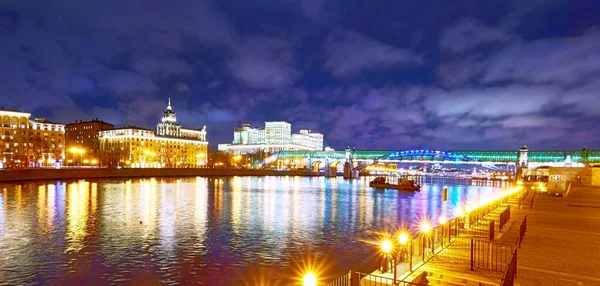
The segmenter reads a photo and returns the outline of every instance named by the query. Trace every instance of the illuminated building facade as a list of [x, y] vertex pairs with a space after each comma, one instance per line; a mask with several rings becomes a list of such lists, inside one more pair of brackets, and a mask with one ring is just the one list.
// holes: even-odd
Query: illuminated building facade
[[0, 108], [0, 149], [2, 152], [0, 155], [0, 168], [20, 168], [50, 166], [62, 161], [64, 158], [64, 125], [51, 122], [44, 118], [40, 118], [30, 119], [31, 114], [17, 110], [11, 109]]
[[28, 141], [29, 129], [29, 120], [30, 114], [16, 110], [2, 108], [0, 111], [1, 120], [0, 131], [0, 146], [2, 150], [2, 159], [0, 163], [3, 168], [19, 168], [28, 167], [30, 159], [29, 152], [31, 147]]
[[259, 152], [274, 153], [282, 151], [319, 150], [323, 150], [323, 134], [319, 133], [311, 133], [310, 130], [300, 130], [299, 134], [291, 134], [291, 124], [283, 121], [265, 122], [265, 128], [254, 128], [247, 124], [242, 124], [242, 126], [234, 129], [234, 139], [232, 144], [218, 144], [219, 151], [237, 154], [250, 154]]
[[29, 165], [32, 166], [52, 166], [56, 164], [56, 162], [62, 162], [65, 158], [65, 125], [52, 122], [45, 118], [36, 118], [30, 121], [30, 131], [29, 142], [31, 143], [32, 149], [30, 155], [33, 160]]
[[292, 134], [292, 143], [297, 145], [306, 146], [310, 148], [310, 150], [323, 150], [323, 134], [319, 133], [313, 133], [309, 130], [300, 130], [300, 134]]
[[265, 144], [288, 144], [292, 141], [291, 130], [291, 124], [286, 122], [265, 122]]
[[206, 126], [199, 130], [182, 128], [176, 119], [176, 114], [173, 110], [169, 101], [168, 107], [163, 113], [162, 121], [157, 124], [156, 131], [130, 126], [99, 132], [100, 154], [102, 163], [111, 166], [131, 167], [136, 168], [194, 168], [206, 166], [207, 156]]
[[[99, 131], [114, 129], [114, 125], [97, 119], [95, 119], [88, 121], [77, 121], [73, 123], [70, 123], [65, 126], [65, 144], [67, 149], [74, 148], [82, 150], [86, 153], [86, 157], [90, 158], [90, 160], [94, 160], [98, 158], [98, 154], [100, 147], [98, 136]], [[76, 161], [78, 156], [67, 150], [66, 154], [67, 156], [67, 160]]]

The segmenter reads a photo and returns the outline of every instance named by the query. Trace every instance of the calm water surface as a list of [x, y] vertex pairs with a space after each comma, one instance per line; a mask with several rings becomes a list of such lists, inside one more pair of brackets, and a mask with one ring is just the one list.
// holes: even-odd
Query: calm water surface
[[[425, 217], [436, 219], [441, 214], [451, 218], [454, 205], [468, 201], [475, 201], [500, 191], [499, 185], [475, 186], [466, 181], [442, 181], [431, 179], [419, 179], [424, 188], [419, 193], [401, 193], [392, 190], [378, 191], [368, 187], [369, 178], [351, 181], [339, 178], [263, 177], [149, 179], [45, 182], [0, 186], [0, 284], [22, 285], [33, 284], [137, 284], [141, 285], [172, 284], [236, 285], [287, 284], [298, 268], [310, 260], [322, 264], [328, 275], [335, 276], [351, 269], [368, 271], [375, 267], [375, 247], [365, 241], [376, 240], [378, 232], [397, 228], [401, 225], [408, 226]], [[449, 187], [447, 203], [441, 202], [441, 188]]]

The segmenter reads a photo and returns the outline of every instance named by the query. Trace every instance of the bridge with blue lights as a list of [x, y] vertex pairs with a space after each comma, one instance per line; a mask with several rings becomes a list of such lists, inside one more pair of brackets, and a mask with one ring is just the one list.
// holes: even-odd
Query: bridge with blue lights
[[324, 167], [327, 172], [335, 173], [340, 164], [345, 165], [345, 169], [352, 169], [349, 171], [359, 171], [366, 166], [378, 163], [428, 163], [451, 164], [475, 164], [494, 169], [497, 165], [534, 166], [578, 166], [587, 163], [600, 163], [600, 151], [582, 149], [582, 150], [531, 151], [525, 146], [519, 150], [464, 150], [448, 151], [421, 149], [417, 150], [382, 150], [372, 151], [347, 149], [343, 151], [283, 151], [275, 154], [268, 158], [268, 162], [276, 161], [281, 166], [301, 166], [317, 170]]

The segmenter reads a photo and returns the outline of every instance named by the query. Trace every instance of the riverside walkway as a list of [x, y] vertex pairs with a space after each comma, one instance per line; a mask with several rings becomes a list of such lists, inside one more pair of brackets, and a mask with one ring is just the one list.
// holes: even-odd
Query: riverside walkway
[[527, 215], [528, 221], [528, 227], [526, 239], [519, 250], [518, 259], [518, 274], [514, 285], [600, 285], [600, 187], [574, 186], [568, 196], [564, 198], [541, 195], [536, 196], [532, 209], [519, 209], [512, 212], [518, 215]]
[[343, 279], [339, 279], [327, 285], [438, 285], [461, 286], [478, 285], [482, 286], [501, 285], [600, 285], [600, 202], [600, 187], [574, 186], [567, 197], [554, 197], [532, 191], [521, 191], [498, 204], [492, 205], [493, 209], [481, 211], [482, 216], [475, 219], [465, 218], [448, 222], [449, 227], [445, 229], [438, 227], [431, 233], [434, 243], [423, 244], [423, 236], [417, 237], [409, 243], [409, 255], [404, 259], [396, 260], [391, 263], [397, 262], [395, 275], [390, 269], [380, 269], [368, 274], [351, 272]]

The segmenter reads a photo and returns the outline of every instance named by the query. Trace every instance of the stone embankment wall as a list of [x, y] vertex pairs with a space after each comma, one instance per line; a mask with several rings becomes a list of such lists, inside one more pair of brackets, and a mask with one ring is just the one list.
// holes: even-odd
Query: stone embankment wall
[[45, 180], [91, 179], [108, 178], [125, 178], [148, 177], [184, 177], [207, 176], [319, 176], [317, 173], [294, 171], [260, 170], [250, 169], [195, 169], [191, 168], [181, 169], [152, 168], [138, 169], [133, 168], [129, 169], [120, 169], [96, 168], [94, 169], [39, 169], [17, 170], [4, 170], [0, 171], [0, 182], [22, 181]]

